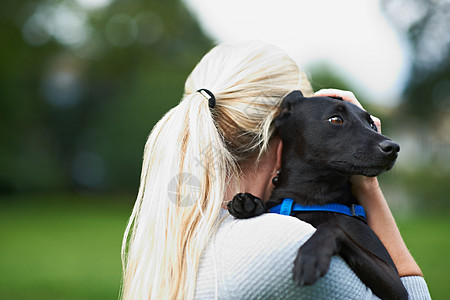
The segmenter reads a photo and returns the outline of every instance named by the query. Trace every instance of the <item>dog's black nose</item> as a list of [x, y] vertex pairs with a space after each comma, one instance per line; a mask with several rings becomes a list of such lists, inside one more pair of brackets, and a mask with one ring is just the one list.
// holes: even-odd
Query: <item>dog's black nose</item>
[[400, 150], [400, 146], [396, 143], [390, 140], [384, 140], [383, 142], [379, 143], [379, 146], [381, 149], [385, 154], [398, 153]]

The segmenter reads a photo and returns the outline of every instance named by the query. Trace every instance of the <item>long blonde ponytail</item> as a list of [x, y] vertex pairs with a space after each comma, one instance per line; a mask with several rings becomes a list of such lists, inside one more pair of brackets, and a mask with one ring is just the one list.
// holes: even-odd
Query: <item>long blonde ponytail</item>
[[[125, 233], [122, 247], [123, 279], [122, 299], [193, 299], [198, 265], [203, 250], [219, 225], [219, 213], [225, 199], [225, 194], [230, 182], [237, 182], [240, 164], [258, 157], [266, 150], [273, 131], [271, 124], [278, 112], [278, 106], [283, 96], [292, 90], [301, 88], [305, 93], [310, 92], [310, 86], [301, 74], [296, 64], [277, 48], [256, 42], [231, 45], [221, 45], [214, 48], [201, 60], [186, 81], [185, 94], [181, 102], [167, 113], [155, 126], [150, 134], [145, 147], [139, 193]], [[216, 99], [216, 107], [210, 108], [204, 96], [196, 91], [201, 88], [206, 88], [212, 91]]]

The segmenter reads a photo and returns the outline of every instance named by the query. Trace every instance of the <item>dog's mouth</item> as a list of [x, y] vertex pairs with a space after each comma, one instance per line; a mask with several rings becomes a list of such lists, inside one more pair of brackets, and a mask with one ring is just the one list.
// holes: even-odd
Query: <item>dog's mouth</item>
[[362, 175], [370, 177], [378, 176], [378, 175], [389, 170], [394, 166], [395, 160], [387, 164], [377, 165], [357, 165], [353, 164], [343, 161], [336, 161], [330, 162], [331, 166], [336, 170], [340, 172], [344, 173], [348, 175]]

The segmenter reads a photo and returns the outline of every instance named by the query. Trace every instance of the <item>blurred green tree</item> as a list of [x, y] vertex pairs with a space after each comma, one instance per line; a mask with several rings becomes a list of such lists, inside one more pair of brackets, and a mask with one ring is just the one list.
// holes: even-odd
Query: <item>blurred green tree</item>
[[404, 102], [402, 107], [403, 113], [417, 119], [423, 119], [433, 122], [435, 127], [442, 119], [444, 114], [450, 114], [450, 25], [448, 21], [450, 17], [450, 3], [446, 1], [414, 0], [409, 1], [403, 0], [382, 0], [383, 10], [402, 38], [408, 42], [412, 65], [408, 82], [404, 89]]
[[448, 198], [450, 187], [447, 183], [450, 179], [450, 38], [450, 1], [412, 0], [382, 0], [382, 6], [383, 10], [402, 38], [408, 44], [410, 59], [412, 63], [408, 81], [403, 92], [403, 102], [396, 112], [400, 121], [397, 125], [400, 130], [404, 145], [399, 158], [407, 156], [403, 164], [404, 169], [401, 176], [397, 177], [397, 186], [401, 186], [401, 193], [407, 192], [408, 197], [416, 197], [415, 206], [419, 212], [430, 211], [442, 213], [449, 211], [450, 205]]
[[146, 137], [155, 123], [165, 111], [179, 102], [182, 96], [185, 79], [198, 60], [213, 44], [200, 29], [196, 21], [180, 1], [134, 0], [111, 1], [61, 0], [27, 1], [7, 0], [2, 2], [0, 13], [0, 34], [2, 38], [0, 67], [0, 193], [22, 191], [89, 190], [136, 191], [139, 180], [141, 157]]

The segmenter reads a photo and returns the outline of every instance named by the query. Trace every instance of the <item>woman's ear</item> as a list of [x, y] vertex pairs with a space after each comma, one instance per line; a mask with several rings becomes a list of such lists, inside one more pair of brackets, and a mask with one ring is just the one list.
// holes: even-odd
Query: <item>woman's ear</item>
[[276, 142], [278, 143], [276, 153], [277, 160], [276, 161], [276, 169], [277, 171], [281, 169], [282, 158], [282, 154], [283, 144], [281, 139], [280, 139]]

